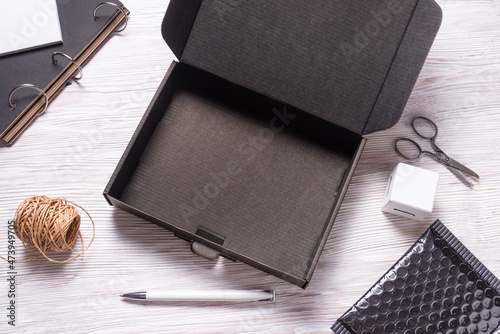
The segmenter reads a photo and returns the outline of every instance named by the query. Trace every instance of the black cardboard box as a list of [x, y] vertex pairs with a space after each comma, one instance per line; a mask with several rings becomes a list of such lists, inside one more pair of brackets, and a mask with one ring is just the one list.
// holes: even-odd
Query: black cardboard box
[[399, 119], [441, 22], [441, 9], [431, 0], [391, 0], [375, 2], [370, 0], [336, 1], [281, 0], [269, 1], [242, 0], [171, 0], [162, 25], [163, 37], [180, 61], [172, 64], [131, 140], [104, 193], [109, 203], [173, 231], [177, 235], [193, 243], [193, 251], [210, 258], [220, 255], [246, 263], [304, 288], [309, 283], [365, 144], [364, 135], [390, 127]]

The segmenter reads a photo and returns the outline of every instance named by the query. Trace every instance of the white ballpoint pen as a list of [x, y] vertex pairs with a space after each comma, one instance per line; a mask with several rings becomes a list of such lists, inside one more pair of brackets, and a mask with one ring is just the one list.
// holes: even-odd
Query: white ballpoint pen
[[241, 302], [264, 301], [276, 301], [275, 290], [162, 290], [153, 290], [145, 292], [140, 292], [128, 293], [120, 295], [122, 297], [135, 300], [140, 300], [158, 302], [178, 301], [201, 302]]

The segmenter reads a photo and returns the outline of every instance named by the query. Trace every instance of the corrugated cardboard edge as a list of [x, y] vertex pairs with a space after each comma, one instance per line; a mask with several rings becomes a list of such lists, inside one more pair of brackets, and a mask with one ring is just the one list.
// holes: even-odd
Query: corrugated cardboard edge
[[360, 143], [351, 163], [351, 167], [348, 169], [349, 171], [342, 182], [343, 186], [338, 196], [335, 206], [328, 223], [325, 227], [322, 238], [319, 242], [316, 249], [316, 253], [313, 259], [307, 275], [306, 276], [307, 284], [303, 288], [305, 289], [309, 283], [311, 279], [325, 245], [330, 235], [330, 233], [341, 206], [337, 203], [342, 203], [347, 192], [350, 183], [354, 175], [356, 169], [367, 141], [367, 140], [363, 138]]
[[363, 134], [371, 133], [387, 129], [395, 125], [399, 120], [406, 105], [433, 43], [442, 22], [442, 11], [439, 5], [433, 0], [420, 0], [417, 4], [414, 12], [386, 78], [365, 127]]

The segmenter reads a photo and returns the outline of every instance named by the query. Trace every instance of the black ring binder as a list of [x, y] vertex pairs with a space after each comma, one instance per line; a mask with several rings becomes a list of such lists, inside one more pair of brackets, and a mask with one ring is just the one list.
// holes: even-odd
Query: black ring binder
[[58, 62], [55, 58], [55, 56], [59, 55], [64, 57], [74, 64], [78, 69], [80, 73], [80, 76], [78, 77], [73, 77], [73, 80], [77, 81], [83, 78], [83, 71], [80, 65], [71, 57], [64, 53], [57, 51], [52, 54], [52, 61], [55, 66]]
[[[54, 46], [19, 54], [14, 57], [3, 57], [0, 61], [0, 69], [9, 71], [13, 74], [0, 80], [0, 96], [8, 97], [9, 105], [13, 111], [5, 113], [0, 113], [0, 140], [10, 145], [20, 136], [37, 117], [48, 109], [48, 105], [64, 88], [67, 84], [83, 77], [83, 67], [109, 38], [116, 32], [124, 30], [130, 12], [121, 2], [111, 3], [104, 3], [100, 0], [88, 0], [84, 1], [71, 1], [59, 8], [59, 13], [62, 30], [72, 31], [72, 35], [65, 40], [64, 49]], [[34, 99], [18, 99], [17, 106], [11, 102], [12, 96], [16, 90], [22, 88], [33, 88], [44, 94], [44, 100], [39, 93]], [[47, 59], [52, 56], [52, 63], [57, 64], [58, 56], [62, 56], [71, 61], [58, 71], [59, 67], [45, 66]], [[103, 10], [98, 22], [96, 14], [100, 7], [107, 5], [115, 7], [111, 10]], [[37, 86], [26, 84], [11, 89], [21, 82], [32, 82]], [[92, 11], [94, 20], [89, 16]], [[14, 71], [21, 67], [22, 71]], [[80, 74], [76, 73], [78, 68]]]
[[16, 108], [16, 106], [12, 101], [12, 97], [15, 92], [20, 89], [25, 88], [31, 88], [36, 90], [40, 92], [44, 96], [45, 100], [45, 105], [43, 110], [38, 113], [38, 116], [43, 114], [46, 110], [47, 109], [49, 104], [49, 100], [47, 94], [43, 90], [36, 86], [32, 84], [22, 84], [17, 86], [10, 92], [8, 96], [8, 100], [9, 106], [12, 110]]
[[125, 23], [123, 27], [121, 29], [117, 30], [114, 31], [116, 32], [120, 32], [124, 30], [127, 26], [128, 22], [128, 17], [127, 13], [124, 8], [114, 3], [110, 2], [105, 2], [98, 4], [95, 8], [93, 14], [93, 18], [95, 22], [96, 20], [97, 22], [98, 18], [96, 15], [98, 9], [103, 6], [109, 5], [114, 7], [121, 11], [124, 15], [125, 19]]

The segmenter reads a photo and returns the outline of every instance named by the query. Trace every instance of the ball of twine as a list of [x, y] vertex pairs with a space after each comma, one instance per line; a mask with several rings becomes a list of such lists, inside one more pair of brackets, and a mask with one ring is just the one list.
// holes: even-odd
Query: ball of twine
[[[39, 254], [29, 259], [18, 262], [27, 262], [43, 256], [50, 261], [56, 263], [66, 263], [75, 259], [84, 254], [93, 242], [95, 234], [95, 225], [93, 220], [88, 212], [80, 206], [70, 201], [63, 198], [58, 198], [52, 199], [46, 196], [33, 196], [23, 201], [18, 208], [15, 215], [15, 221], [14, 225], [16, 235], [22, 242], [25, 249], [29, 252]], [[85, 247], [82, 235], [80, 229], [81, 218], [76, 208], [77, 207], [84, 211], [92, 222], [93, 230], [93, 235], [89, 244]], [[63, 252], [68, 251], [79, 252], [76, 256], [63, 261], [54, 260], [47, 255], [48, 251]], [[82, 246], [78, 249], [73, 248], [79, 236]]]

